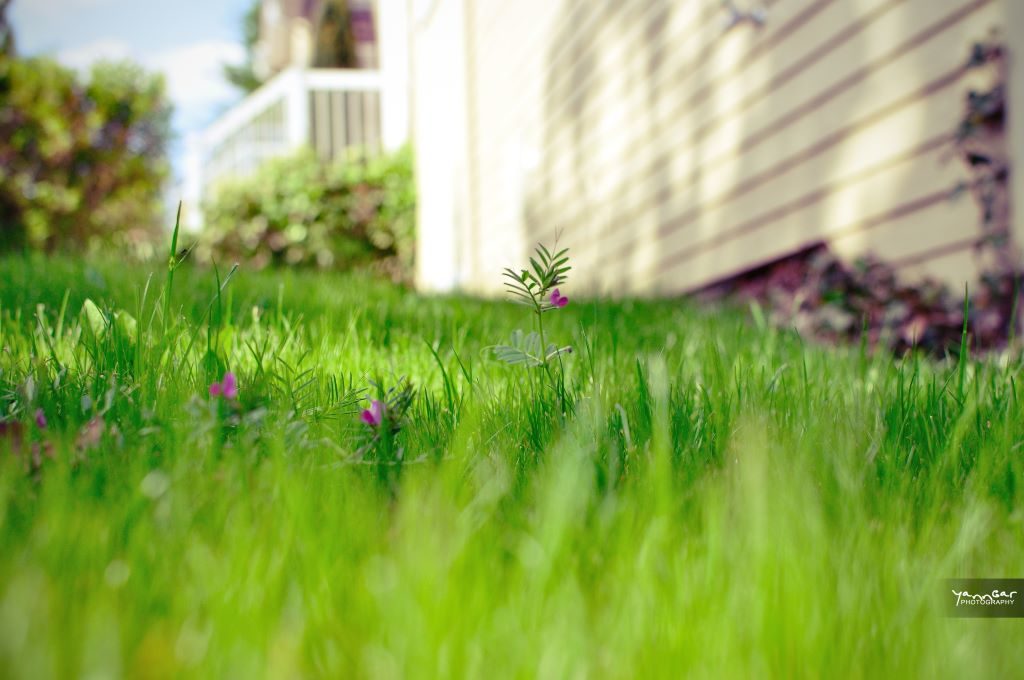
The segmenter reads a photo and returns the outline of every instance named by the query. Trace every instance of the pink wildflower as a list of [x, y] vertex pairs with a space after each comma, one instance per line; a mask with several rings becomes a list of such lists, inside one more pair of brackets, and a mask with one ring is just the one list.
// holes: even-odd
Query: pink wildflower
[[557, 288], [553, 290], [550, 298], [551, 304], [554, 308], [563, 308], [569, 303], [569, 298], [560, 294], [560, 290]]
[[221, 385], [222, 390], [224, 397], [230, 400], [236, 399], [238, 395], [238, 384], [235, 374], [229, 371], [225, 373]]
[[43, 409], [38, 408], [35, 413], [34, 418], [36, 426], [40, 429], [47, 429], [48, 422]]
[[226, 399], [231, 400], [235, 400], [238, 395], [238, 385], [236, 375], [229, 371], [225, 373], [222, 381], [212, 383], [209, 388], [209, 393], [211, 397], [217, 397], [222, 396]]
[[370, 407], [362, 411], [360, 417], [364, 423], [373, 427], [378, 427], [383, 422], [385, 406], [384, 403], [378, 400], [372, 400]]

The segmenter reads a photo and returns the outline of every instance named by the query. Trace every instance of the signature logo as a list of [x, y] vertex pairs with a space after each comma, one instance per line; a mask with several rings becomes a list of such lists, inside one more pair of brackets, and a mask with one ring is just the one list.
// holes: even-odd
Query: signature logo
[[987, 606], [994, 605], [1013, 605], [1017, 591], [1010, 591], [1009, 593], [996, 589], [988, 593], [973, 594], [967, 591], [959, 591], [953, 588], [952, 593], [957, 596], [956, 607], [963, 605], [967, 606], [974, 605]]

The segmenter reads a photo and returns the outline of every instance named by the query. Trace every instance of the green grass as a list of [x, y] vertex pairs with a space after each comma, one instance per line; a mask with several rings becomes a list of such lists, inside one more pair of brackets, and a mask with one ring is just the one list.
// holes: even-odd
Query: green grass
[[[1024, 420], [1019, 359], [934, 362], [811, 345], [789, 332], [755, 327], [737, 313], [701, 311], [680, 302], [581, 302], [543, 316], [547, 333], [576, 348], [563, 362], [569, 411], [537, 371], [496, 363], [484, 349], [532, 323], [524, 310], [508, 303], [425, 297], [364, 278], [238, 271], [218, 298], [214, 273], [179, 268], [165, 324], [160, 271], [146, 291], [147, 270], [112, 263], [89, 266], [64, 260], [0, 260], [0, 409], [23, 424], [27, 439], [17, 457], [10, 436], [0, 444], [0, 675], [12, 677], [680, 677], [1010, 677], [1024, 664], [1024, 621], [945, 618], [946, 577], [1024, 577]], [[370, 436], [355, 411], [352, 389], [410, 378], [418, 394], [390, 453], [379, 446], [354, 457]], [[124, 308], [138, 319], [138, 342], [116, 325], [95, 335], [78, 313], [87, 297], [107, 312]], [[207, 388], [228, 367], [240, 376], [239, 406], [208, 398]], [[100, 412], [105, 431], [97, 447], [79, 440], [84, 426]], [[29, 473], [32, 442], [53, 447], [37, 471]], [[45, 432], [31, 423], [37, 407], [49, 418]]]

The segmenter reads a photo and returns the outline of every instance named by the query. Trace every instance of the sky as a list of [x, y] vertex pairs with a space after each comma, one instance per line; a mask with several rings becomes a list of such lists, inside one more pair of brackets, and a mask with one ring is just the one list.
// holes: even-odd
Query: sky
[[102, 59], [131, 58], [149, 69], [165, 74], [169, 94], [175, 106], [174, 126], [176, 135], [172, 155], [179, 169], [182, 141], [189, 132], [199, 130], [212, 121], [220, 111], [240, 99], [240, 95], [222, 76], [223, 64], [243, 62], [245, 54], [242, 44], [242, 17], [252, 0], [14, 0], [9, 11], [19, 53], [25, 56], [47, 54], [76, 69], [86, 69], [94, 61]]

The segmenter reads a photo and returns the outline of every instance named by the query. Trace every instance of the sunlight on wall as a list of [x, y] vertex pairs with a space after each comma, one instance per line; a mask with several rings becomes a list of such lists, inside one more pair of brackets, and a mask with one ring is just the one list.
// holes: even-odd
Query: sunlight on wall
[[[965, 90], [961, 69], [970, 45], [1000, 23], [999, 0], [785, 0], [768, 1], [766, 24], [743, 23], [724, 32], [725, 13], [719, 0], [629, 0], [613, 3], [476, 0], [470, 20], [441, 21], [455, 0], [439, 0], [432, 27], [416, 29], [417, 52], [427, 60], [417, 67], [416, 84], [423, 201], [421, 219], [424, 276], [434, 284], [495, 290], [501, 266], [516, 265], [533, 243], [558, 241], [573, 250], [577, 266], [573, 280], [598, 293], [685, 292], [823, 241], [849, 258], [873, 251], [913, 273], [928, 271], [954, 283], [975, 274], [956, 253], [977, 236], [977, 213], [969, 201], [943, 201], [962, 175], [946, 144], [959, 116]], [[428, 46], [459, 51], [459, 57], [431, 61]], [[463, 257], [444, 256], [454, 238]], [[454, 259], [457, 274], [442, 274]]]

